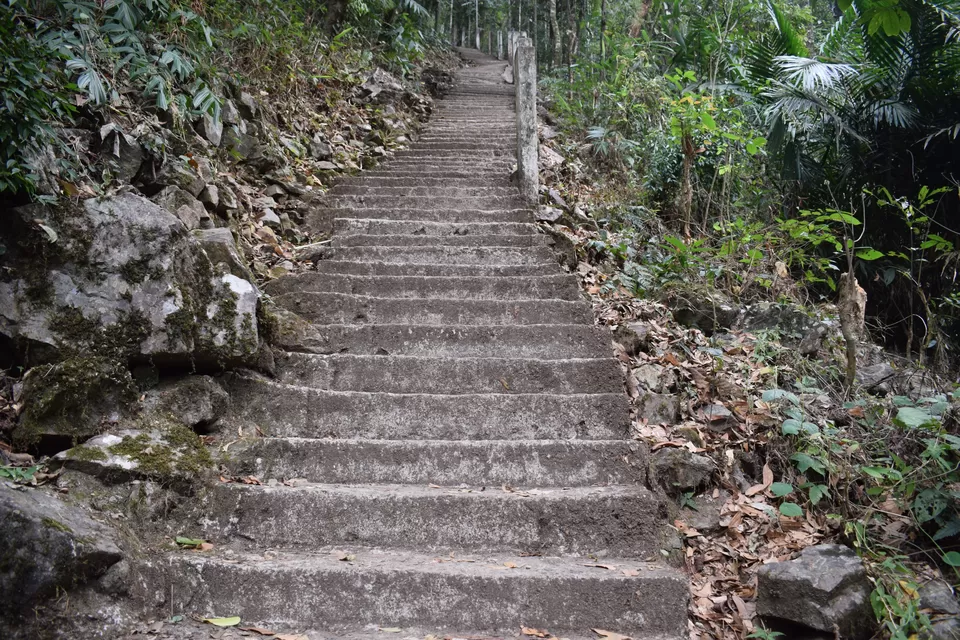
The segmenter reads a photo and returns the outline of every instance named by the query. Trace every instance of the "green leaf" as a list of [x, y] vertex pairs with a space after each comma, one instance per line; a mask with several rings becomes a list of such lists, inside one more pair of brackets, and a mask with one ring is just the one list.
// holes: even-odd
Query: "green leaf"
[[898, 411], [894, 421], [899, 427], [910, 429], [921, 428], [937, 424], [938, 422], [937, 418], [926, 411], [915, 407], [901, 407]]
[[783, 497], [793, 492], [794, 488], [792, 484], [783, 482], [775, 482], [770, 485], [770, 491], [777, 497]]
[[176, 544], [186, 547], [198, 547], [205, 542], [205, 540], [199, 539], [193, 539], [179, 536], [175, 538]]
[[852, 5], [852, 0], [837, 0], [837, 5], [841, 11], [846, 12]]
[[960, 552], [954, 551], [950, 551], [943, 555], [942, 560], [947, 564], [953, 567], [960, 567]]
[[801, 427], [801, 422], [797, 420], [791, 418], [783, 421], [781, 428], [781, 433], [784, 435], [798, 435], [800, 431]]
[[700, 114], [701, 122], [706, 129], [712, 131], [716, 129], [717, 125], [714, 119], [708, 112], [705, 111]]
[[816, 505], [825, 497], [829, 495], [829, 488], [825, 485], [816, 484], [809, 486], [808, 493], [811, 504]]
[[796, 395], [788, 391], [781, 389], [768, 389], [763, 392], [761, 397], [763, 401], [769, 403], [778, 401], [783, 399], [787, 399], [795, 405], [800, 405], [800, 400]]
[[789, 458], [795, 462], [799, 471], [803, 473], [811, 469], [821, 475], [826, 475], [826, 470], [823, 462], [804, 453], [796, 453]]
[[864, 249], [856, 252], [856, 256], [862, 260], [871, 261], [875, 260], [884, 256], [883, 253], [874, 249]]
[[790, 517], [801, 517], [803, 514], [803, 510], [798, 504], [791, 502], [784, 502], [779, 507], [779, 511], [783, 516]]
[[205, 622], [220, 627], [230, 627], [238, 625], [241, 621], [241, 617], [233, 616], [235, 617], [213, 618], [202, 619]]

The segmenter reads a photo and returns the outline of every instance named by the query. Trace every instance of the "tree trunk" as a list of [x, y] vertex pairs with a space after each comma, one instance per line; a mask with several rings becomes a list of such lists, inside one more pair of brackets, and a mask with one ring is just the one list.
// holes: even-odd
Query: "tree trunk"
[[479, 0], [475, 0], [475, 46], [477, 50], [481, 49], [480, 29], [479, 22]]
[[692, 185], [692, 172], [695, 156], [695, 151], [692, 138], [688, 133], [684, 133], [681, 141], [683, 157], [682, 170], [680, 200], [679, 198], [680, 211], [683, 224], [683, 230], [685, 237], [689, 238], [691, 234], [690, 228], [692, 213], [692, 198], [693, 194]]
[[557, 15], [557, 0], [549, 0], [549, 21], [551, 45], [552, 49], [551, 58], [551, 67], [560, 63], [562, 59], [562, 38], [560, 34], [560, 30]]

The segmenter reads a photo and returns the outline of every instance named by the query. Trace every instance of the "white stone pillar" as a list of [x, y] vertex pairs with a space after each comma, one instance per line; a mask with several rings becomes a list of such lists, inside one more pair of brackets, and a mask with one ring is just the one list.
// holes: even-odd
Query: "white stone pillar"
[[514, 83], [516, 95], [517, 141], [517, 160], [520, 194], [529, 204], [536, 204], [538, 200], [539, 177], [538, 172], [538, 142], [536, 104], [536, 53], [531, 39], [524, 35], [518, 38], [514, 55]]

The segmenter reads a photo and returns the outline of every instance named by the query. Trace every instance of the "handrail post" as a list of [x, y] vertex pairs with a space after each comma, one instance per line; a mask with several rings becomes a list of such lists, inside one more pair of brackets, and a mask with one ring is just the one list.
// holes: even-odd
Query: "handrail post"
[[516, 97], [517, 139], [517, 160], [520, 192], [522, 197], [530, 204], [535, 204], [538, 199], [539, 178], [538, 173], [538, 143], [536, 101], [536, 53], [531, 39], [523, 35], [517, 39], [514, 55], [514, 77]]

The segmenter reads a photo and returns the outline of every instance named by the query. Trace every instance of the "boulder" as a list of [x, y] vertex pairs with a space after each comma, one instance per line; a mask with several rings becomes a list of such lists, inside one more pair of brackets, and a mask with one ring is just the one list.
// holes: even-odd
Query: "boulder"
[[209, 217], [202, 203], [192, 195], [178, 186], [167, 186], [150, 200], [176, 216], [188, 230], [193, 230], [201, 227], [204, 220], [208, 221]]
[[635, 356], [642, 352], [646, 352], [650, 347], [650, 329], [648, 324], [644, 323], [628, 323], [623, 325], [619, 325], [613, 332], [613, 340], [620, 344], [629, 356]]
[[222, 146], [239, 161], [243, 161], [255, 158], [259, 152], [259, 142], [255, 136], [250, 134], [239, 125], [229, 125], [225, 127], [222, 140]]
[[721, 329], [730, 329], [736, 322], [740, 314], [740, 309], [717, 293], [704, 291], [696, 292], [686, 291], [672, 293], [667, 301], [675, 321], [683, 326], [699, 329], [709, 336]]
[[647, 363], [633, 369], [632, 373], [635, 378], [641, 387], [649, 391], [657, 392], [668, 391], [671, 382], [667, 380], [668, 375], [666, 367], [653, 363]]
[[0, 284], [0, 332], [24, 346], [38, 345], [62, 358], [81, 351], [124, 360], [150, 360], [159, 365], [181, 366], [248, 362], [259, 348], [249, 340], [256, 337], [256, 305], [251, 303], [253, 285], [241, 285], [214, 272], [211, 260], [177, 217], [134, 193], [123, 193], [102, 199], [89, 198], [67, 216], [36, 205], [19, 212], [23, 219], [46, 219], [60, 237], [42, 272], [29, 271], [37, 256], [26, 255], [22, 245], [11, 251], [10, 262], [15, 277]]
[[31, 614], [33, 607], [56, 595], [102, 575], [113, 565], [122, 559], [121, 551], [111, 530], [94, 520], [82, 510], [40, 490], [15, 487], [7, 483], [0, 483], [0, 572], [0, 611], [11, 617]]
[[827, 544], [808, 547], [794, 560], [764, 565], [758, 569], [757, 612], [762, 617], [787, 621], [827, 633], [836, 633], [839, 637], [864, 640], [872, 636], [876, 627], [869, 600], [871, 589], [864, 566], [853, 551], [840, 545]]
[[237, 106], [240, 116], [244, 119], [249, 120], [253, 120], [257, 118], [260, 111], [260, 107], [258, 101], [250, 94], [246, 92], [241, 92], [239, 98], [239, 104]]
[[208, 114], [204, 114], [200, 119], [197, 125], [197, 132], [215, 147], [220, 146], [224, 129], [224, 121], [219, 118], [215, 118]]
[[51, 464], [85, 473], [107, 483], [121, 483], [136, 479], [150, 479], [182, 491], [191, 491], [194, 479], [214, 467], [213, 460], [197, 434], [182, 425], [164, 425], [162, 420], [144, 425], [143, 429], [125, 429], [96, 436], [82, 444], [56, 454]]
[[673, 425], [679, 421], [680, 413], [680, 402], [678, 397], [674, 395], [648, 392], [640, 396], [637, 416], [651, 424], [664, 424]]
[[203, 229], [194, 233], [208, 258], [217, 270], [231, 274], [249, 281], [253, 281], [253, 276], [237, 248], [232, 232], [229, 228], [219, 228]]
[[368, 101], [377, 104], [384, 104], [396, 102], [403, 95], [405, 91], [401, 83], [393, 76], [383, 69], [378, 67], [369, 75], [361, 86], [362, 95]]
[[162, 416], [176, 423], [192, 429], [204, 429], [215, 423], [226, 411], [229, 404], [229, 396], [213, 377], [202, 375], [192, 375], [180, 379], [164, 382], [144, 394], [141, 406], [144, 411]]
[[317, 160], [329, 160], [333, 154], [333, 150], [321, 134], [318, 133], [313, 136], [309, 145], [309, 152], [311, 157]]
[[939, 614], [960, 615], [960, 603], [958, 603], [956, 596], [948, 583], [940, 580], [931, 580], [921, 585], [918, 590], [919, 606], [922, 609], [929, 609]]
[[664, 447], [653, 454], [649, 463], [648, 476], [651, 485], [662, 487], [665, 492], [671, 495], [677, 496], [685, 492], [696, 491], [707, 485], [716, 470], [716, 465], [710, 458], [693, 453], [684, 448], [670, 447]]
[[213, 181], [213, 173], [212, 166], [207, 158], [189, 158], [185, 160], [178, 158], [172, 158], [164, 163], [155, 176], [153, 182], [160, 187], [167, 186], [178, 186], [196, 197], [202, 192], [205, 186]]
[[118, 180], [124, 183], [130, 183], [138, 174], [142, 165], [146, 158], [146, 153], [136, 138], [123, 132], [116, 124], [110, 123], [100, 128], [101, 152], [108, 164], [112, 166]]
[[880, 362], [873, 365], [858, 368], [856, 375], [856, 379], [857, 383], [863, 386], [866, 391], [877, 393], [887, 394], [892, 392], [897, 381], [898, 375], [898, 371], [891, 366], [888, 362]]
[[239, 112], [234, 101], [227, 99], [222, 107], [221, 118], [224, 124], [229, 125], [233, 125], [238, 124], [241, 120]]
[[211, 184], [204, 187], [198, 197], [199, 201], [205, 205], [208, 209], [215, 210], [219, 207], [220, 198], [219, 189], [216, 185]]
[[563, 211], [555, 207], [544, 205], [539, 205], [535, 213], [536, 221], [552, 223], [557, 222], [563, 215]]

